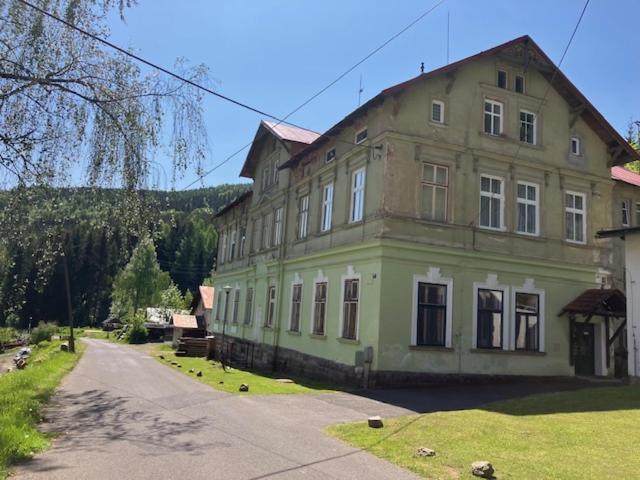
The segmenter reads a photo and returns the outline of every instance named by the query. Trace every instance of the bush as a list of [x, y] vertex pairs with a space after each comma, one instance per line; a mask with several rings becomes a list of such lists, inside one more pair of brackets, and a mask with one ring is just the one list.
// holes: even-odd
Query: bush
[[146, 343], [148, 338], [148, 332], [144, 324], [144, 315], [140, 314], [136, 314], [131, 322], [131, 326], [127, 334], [127, 339], [128, 343], [133, 344], [139, 344]]
[[33, 328], [31, 332], [31, 342], [37, 345], [43, 341], [50, 341], [53, 335], [57, 334], [58, 328], [56, 324], [44, 322], [40, 322], [37, 327]]

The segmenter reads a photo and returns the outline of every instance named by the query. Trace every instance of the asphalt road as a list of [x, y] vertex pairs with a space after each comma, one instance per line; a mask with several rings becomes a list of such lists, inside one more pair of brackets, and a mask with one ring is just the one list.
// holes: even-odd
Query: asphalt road
[[60, 434], [51, 449], [14, 470], [16, 479], [92, 479], [250, 479], [416, 479], [413, 475], [365, 452], [351, 447], [324, 434], [322, 429], [330, 424], [366, 419], [369, 415], [378, 414], [384, 417], [411, 413], [406, 409], [363, 397], [344, 393], [308, 395], [238, 396], [217, 391], [161, 364], [144, 353], [131, 348], [97, 340], [85, 340], [88, 348], [75, 370], [66, 378], [45, 414], [47, 421], [42, 428]]

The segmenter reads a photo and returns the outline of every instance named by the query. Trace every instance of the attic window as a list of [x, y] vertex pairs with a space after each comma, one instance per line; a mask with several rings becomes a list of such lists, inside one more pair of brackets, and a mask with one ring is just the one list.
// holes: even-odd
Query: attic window
[[365, 128], [356, 133], [355, 138], [355, 143], [358, 144], [363, 143], [368, 137], [368, 133], [367, 128]]
[[524, 77], [520, 75], [516, 75], [515, 78], [514, 90], [518, 93], [524, 94], [525, 88], [525, 81]]
[[432, 121], [440, 124], [444, 123], [444, 104], [442, 101], [434, 100], [432, 103], [431, 119]]
[[325, 159], [325, 163], [328, 163], [334, 160], [336, 156], [336, 150], [335, 148], [331, 148], [326, 152]]
[[575, 137], [571, 137], [570, 144], [571, 150], [571, 154], [576, 155], [580, 155], [581, 150], [580, 145], [580, 140], [579, 138], [574, 136]]
[[497, 86], [500, 88], [506, 89], [507, 87], [507, 72], [502, 70], [498, 70], [497, 75]]

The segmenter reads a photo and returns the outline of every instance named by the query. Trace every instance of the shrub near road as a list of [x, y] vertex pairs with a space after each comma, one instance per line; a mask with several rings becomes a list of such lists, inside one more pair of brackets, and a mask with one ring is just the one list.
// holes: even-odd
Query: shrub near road
[[[16, 462], [30, 458], [33, 454], [48, 447], [50, 438], [36, 429], [41, 417], [41, 409], [65, 374], [69, 372], [78, 361], [79, 355], [60, 351], [60, 342], [44, 342], [33, 349], [27, 369], [0, 375], [0, 479], [6, 478], [9, 466]], [[82, 345], [77, 343], [76, 348], [81, 349]]]

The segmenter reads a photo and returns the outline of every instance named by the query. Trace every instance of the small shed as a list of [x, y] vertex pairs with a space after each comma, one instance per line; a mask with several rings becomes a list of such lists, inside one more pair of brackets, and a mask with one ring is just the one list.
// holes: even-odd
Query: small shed
[[173, 343], [177, 344], [178, 340], [183, 337], [202, 338], [205, 336], [205, 330], [203, 324], [199, 322], [195, 315], [174, 313], [172, 316], [171, 323], [173, 327]]

